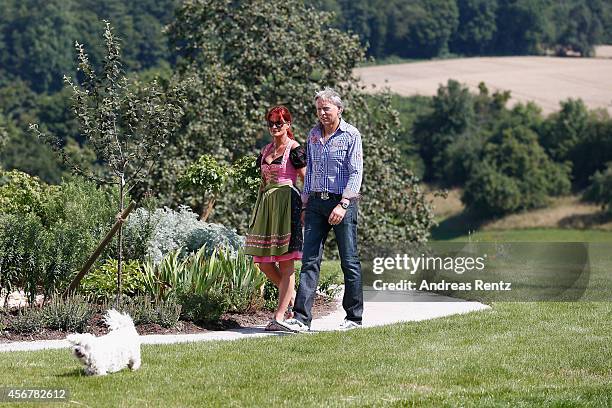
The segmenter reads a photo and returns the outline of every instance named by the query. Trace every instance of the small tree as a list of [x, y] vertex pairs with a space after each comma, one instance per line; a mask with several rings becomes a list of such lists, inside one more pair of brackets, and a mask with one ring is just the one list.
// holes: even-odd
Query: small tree
[[230, 166], [218, 161], [210, 155], [203, 155], [196, 162], [189, 166], [179, 181], [179, 186], [184, 189], [193, 191], [197, 194], [203, 194], [206, 198], [206, 204], [202, 206], [199, 219], [204, 222], [209, 218], [216, 200], [224, 191], [238, 193], [251, 204], [255, 203], [257, 192], [261, 184], [261, 178], [259, 170], [256, 164], [256, 157], [252, 155], [245, 155]]
[[[82, 81], [76, 83], [69, 77], [65, 76], [64, 81], [72, 90], [72, 109], [78, 120], [82, 134], [95, 153], [98, 160], [106, 165], [102, 172], [95, 173], [78, 165], [76, 159], [71, 157], [62, 141], [41, 132], [37, 125], [31, 123], [30, 127], [38, 136], [52, 145], [72, 171], [103, 184], [118, 185], [120, 193], [118, 206], [120, 214], [123, 210], [125, 199], [129, 192], [150, 170], [163, 151], [166, 141], [178, 126], [183, 113], [182, 106], [182, 89], [177, 86], [170, 86], [165, 91], [154, 81], [149, 84], [130, 82], [123, 72], [119, 42], [113, 33], [110, 23], [105, 20], [104, 40], [106, 51], [101, 74], [96, 73], [85, 52], [83, 45], [75, 43], [79, 61], [78, 70], [82, 75]], [[122, 252], [122, 229], [119, 227], [118, 243], [117, 297], [121, 292]]]
[[212, 211], [215, 201], [225, 186], [230, 172], [228, 166], [223, 163], [218, 162], [215, 158], [210, 155], [203, 155], [194, 163], [187, 168], [184, 174], [179, 181], [179, 186], [185, 189], [195, 190], [197, 194], [202, 193], [207, 197], [207, 204], [203, 205], [202, 211], [200, 213], [200, 221], [206, 221]]

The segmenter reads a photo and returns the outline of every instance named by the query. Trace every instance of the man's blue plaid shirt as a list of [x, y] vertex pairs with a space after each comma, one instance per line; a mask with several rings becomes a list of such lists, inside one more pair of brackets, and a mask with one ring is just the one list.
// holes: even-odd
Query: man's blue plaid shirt
[[311, 130], [306, 144], [307, 158], [307, 165], [302, 198], [304, 204], [308, 199], [309, 194], [313, 192], [327, 192], [341, 195], [346, 198], [358, 197], [361, 186], [363, 173], [363, 159], [361, 135], [355, 127], [340, 119], [339, 129], [323, 144], [322, 137], [322, 125], [317, 125]]

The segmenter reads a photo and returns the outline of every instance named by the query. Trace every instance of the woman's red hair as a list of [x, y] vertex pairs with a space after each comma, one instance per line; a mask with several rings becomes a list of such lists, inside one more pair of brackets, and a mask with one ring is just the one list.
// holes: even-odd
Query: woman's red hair
[[[266, 115], [266, 120], [269, 122], [283, 121], [291, 123], [292, 119], [291, 113], [289, 111], [286, 107], [281, 105], [282, 106], [276, 106], [270, 109]], [[289, 138], [295, 140], [292, 132], [290, 128], [286, 130]]]

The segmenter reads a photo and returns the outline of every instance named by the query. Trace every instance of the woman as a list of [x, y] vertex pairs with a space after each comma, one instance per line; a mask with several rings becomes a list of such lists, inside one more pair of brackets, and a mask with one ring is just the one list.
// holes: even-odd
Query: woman
[[279, 299], [278, 306], [271, 321], [265, 329], [269, 331], [280, 331], [289, 329], [284, 322], [286, 310], [292, 318], [291, 306], [295, 297], [294, 260], [301, 259], [303, 238], [300, 218], [301, 206], [300, 194], [295, 186], [296, 178], [304, 179], [306, 163], [305, 150], [294, 138], [290, 128], [292, 120], [289, 110], [283, 106], [275, 106], [267, 112], [266, 119], [273, 142], [265, 146], [256, 161], [262, 175], [262, 184], [251, 220], [246, 242], [246, 253], [254, 256], [254, 261], [264, 273], [279, 288]]

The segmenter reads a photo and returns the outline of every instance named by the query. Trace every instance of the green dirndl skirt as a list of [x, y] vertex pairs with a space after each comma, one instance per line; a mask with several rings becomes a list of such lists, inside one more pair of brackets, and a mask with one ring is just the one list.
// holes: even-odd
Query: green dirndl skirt
[[266, 185], [263, 190], [259, 192], [256, 204], [249, 224], [249, 228], [246, 239], [245, 253], [254, 256], [275, 256], [284, 254], [289, 251], [289, 245], [291, 238], [291, 218], [292, 204], [291, 200], [292, 186], [285, 184], [271, 184]]

